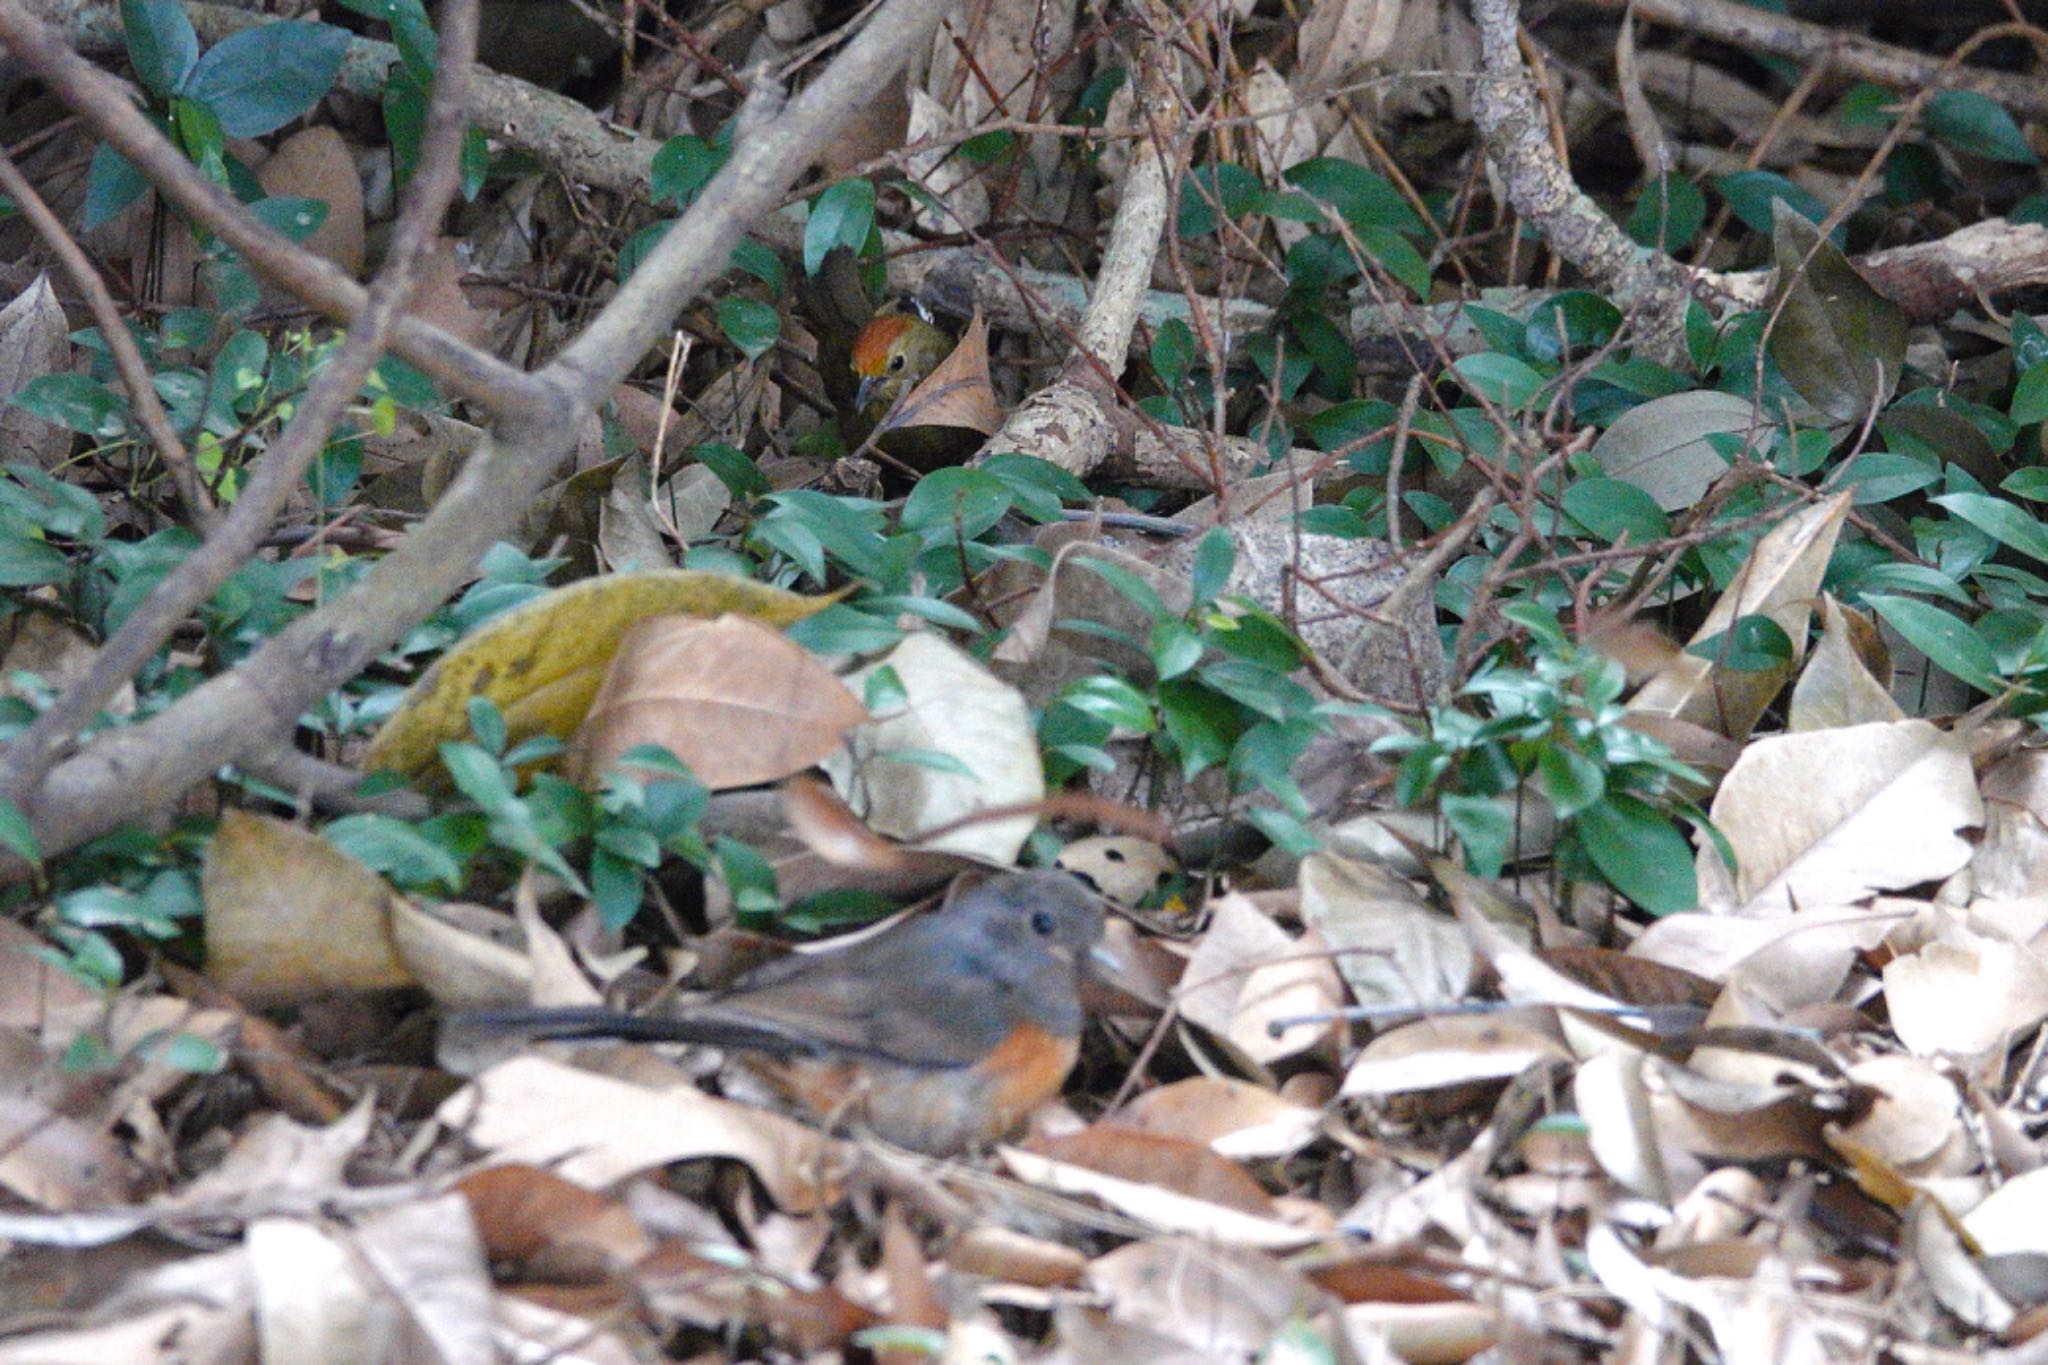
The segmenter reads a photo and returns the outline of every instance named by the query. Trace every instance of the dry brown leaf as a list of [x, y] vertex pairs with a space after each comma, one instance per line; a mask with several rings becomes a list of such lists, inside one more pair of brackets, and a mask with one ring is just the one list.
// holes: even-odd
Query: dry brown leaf
[[528, 1055], [495, 1067], [442, 1105], [436, 1117], [502, 1162], [545, 1166], [576, 1183], [597, 1189], [637, 1172], [675, 1161], [724, 1156], [747, 1164], [782, 1209], [802, 1213], [831, 1202], [838, 1143], [781, 1115], [710, 1097], [690, 1086], [655, 1091]]
[[[0, 311], [0, 394], [17, 394], [32, 380], [66, 370], [70, 358], [69, 325], [46, 275], [40, 274]], [[10, 403], [0, 405], [0, 449], [9, 452], [8, 458], [52, 469], [69, 455], [73, 433]]]
[[1981, 782], [1986, 827], [1970, 867], [1972, 887], [1979, 898], [2021, 900], [2048, 896], [2048, 751], [2029, 749], [2000, 758], [1985, 772]]
[[232, 809], [224, 812], [206, 854], [201, 878], [209, 973], [225, 990], [254, 1003], [282, 1003], [339, 991], [381, 990], [413, 984], [413, 978], [391, 942], [390, 915], [399, 898], [379, 876], [314, 833], [280, 820]]
[[1951, 925], [1940, 938], [1892, 959], [1883, 969], [1886, 1005], [1894, 1032], [1908, 1049], [1921, 1056], [1981, 1057], [2048, 1018], [2048, 966], [2033, 949]]
[[1161, 1136], [1203, 1144], [1221, 1156], [1243, 1159], [1291, 1156], [1316, 1139], [1321, 1129], [1322, 1111], [1287, 1101], [1266, 1087], [1227, 1078], [1202, 1076], [1179, 1080], [1146, 1092], [1106, 1118], [1105, 1122]]
[[43, 1209], [57, 1212], [121, 1204], [127, 1197], [131, 1172], [127, 1155], [108, 1133], [56, 1112], [31, 1093], [0, 1093], [0, 1183], [15, 1195]]
[[[968, 655], [933, 633], [908, 635], [892, 652], [846, 679], [857, 694], [880, 669], [892, 669], [903, 690], [904, 704], [853, 730], [845, 747], [822, 764], [836, 789], [875, 830], [898, 839], [916, 839], [978, 810], [1036, 803], [1045, 796], [1044, 775], [1031, 718], [1022, 696]], [[1013, 863], [1037, 821], [1032, 814], [964, 825], [921, 844], [927, 849], [977, 856], [1002, 866]], [[932, 766], [933, 754], [943, 755], [944, 767]]]
[[475, 306], [461, 283], [469, 268], [455, 239], [444, 237], [436, 239], [422, 255], [409, 311], [414, 316], [476, 346], [486, 346], [498, 313]]
[[1967, 864], [1973, 850], [1966, 833], [1985, 821], [1964, 739], [1922, 721], [1908, 720], [1761, 738], [1750, 743], [1713, 800], [1709, 815], [1733, 848], [1739, 864], [1732, 880], [1711, 841], [1698, 856], [1702, 904], [1746, 914], [1768, 914], [1841, 905], [1881, 891], [1944, 878]]
[[1335, 963], [1360, 1006], [1428, 1010], [1458, 1002], [1468, 995], [1478, 961], [1469, 938], [1454, 920], [1427, 905], [1419, 888], [1375, 862], [1319, 853], [1304, 859], [1299, 874], [1303, 921], [1319, 929], [1335, 955]]
[[581, 724], [618, 642], [634, 624], [651, 616], [681, 614], [706, 618], [734, 612], [778, 627], [794, 623], [831, 604], [835, 597], [807, 597], [730, 576], [700, 571], [671, 570], [601, 576], [557, 588], [489, 620], [441, 657], [404, 695], [373, 740], [362, 766], [421, 778], [438, 772], [439, 745], [469, 736], [468, 705], [476, 696], [490, 699], [504, 715], [512, 744], [541, 733], [567, 740]]
[[1297, 32], [1297, 65], [1293, 83], [1297, 93], [1305, 97], [1320, 93], [1343, 81], [1358, 68], [1381, 58], [1392, 46], [1403, 16], [1404, 0], [1318, 0]]
[[1057, 861], [1059, 866], [1086, 878], [1109, 899], [1127, 906], [1139, 905], [1164, 880], [1180, 870], [1172, 855], [1157, 842], [1129, 835], [1094, 835], [1071, 841], [1063, 847]]
[[932, 427], [964, 428], [986, 436], [995, 433], [1004, 418], [990, 376], [987, 325], [977, 310], [957, 345], [899, 404], [887, 420], [886, 429]]
[[[1832, 595], [1822, 594], [1822, 635], [1793, 689], [1788, 712], [1788, 730], [1803, 731], [1905, 719], [1905, 713], [1890, 694], [1890, 670], [1881, 637], [1866, 617], [1842, 606]], [[1883, 677], [1873, 674], [1869, 661], [1873, 656], [1884, 660]]]
[[1122, 1213], [1165, 1232], [1178, 1232], [1212, 1240], [1220, 1245], [1275, 1249], [1296, 1248], [1316, 1241], [1321, 1234], [1317, 1229], [1300, 1227], [1168, 1190], [1148, 1180], [1130, 1180], [1013, 1147], [1000, 1147], [998, 1152], [1011, 1173], [1028, 1184], [1065, 1195], [1095, 1197]]
[[268, 195], [306, 198], [326, 203], [329, 212], [319, 228], [301, 242], [302, 247], [328, 260], [352, 276], [361, 276], [365, 258], [365, 222], [363, 197], [353, 154], [341, 136], [332, 126], [318, 125], [303, 128], [280, 143], [257, 171], [257, 178]]
[[1695, 645], [1725, 636], [1740, 616], [1768, 615], [1792, 641], [1793, 658], [1779, 669], [1739, 671], [1717, 667], [1710, 658], [1680, 653], [1627, 703], [1631, 710], [1672, 716], [1734, 738], [1745, 737], [1804, 654], [1808, 624], [1823, 575], [1850, 504], [1850, 494], [1841, 493], [1793, 513], [1756, 543], [1730, 588], [1721, 597], [1688, 644]]
[[[1333, 1036], [1336, 1021], [1325, 1017], [1301, 1023], [1290, 1022], [1301, 1016], [1326, 1016], [1343, 1004], [1343, 991], [1334, 965], [1316, 930], [1293, 939], [1245, 896], [1233, 893], [1211, 899], [1209, 925], [1192, 956], [1176, 995], [1182, 1016], [1233, 1044], [1244, 1055], [1262, 1065], [1315, 1048]], [[1277, 1038], [1268, 1025], [1285, 1024]]]
[[569, 770], [588, 785], [595, 782], [632, 748], [645, 744], [663, 746], [684, 762], [701, 784], [714, 791], [772, 782], [809, 768], [838, 748], [847, 730], [870, 719], [864, 707], [816, 657], [778, 631], [742, 616], [727, 614], [708, 620], [687, 616], [662, 616], [639, 621], [622, 636], [573, 747]]
[[1270, 1359], [1275, 1336], [1289, 1323], [1310, 1316], [1321, 1306], [1322, 1292], [1293, 1269], [1270, 1257], [1243, 1250], [1228, 1251], [1175, 1240], [1133, 1242], [1095, 1259], [1088, 1268], [1087, 1285], [1108, 1302], [1109, 1312], [1117, 1321], [1146, 1329], [1177, 1341], [1196, 1358], [1210, 1361]]
[[580, 1187], [548, 1171], [525, 1165], [502, 1165], [475, 1172], [458, 1181], [456, 1188], [466, 1201], [490, 1261], [517, 1265], [520, 1276], [560, 1282], [593, 1279], [624, 1269], [644, 1257], [654, 1244], [635, 1218], [617, 1199]]
[[1361, 1050], [1348, 1071], [1340, 1093], [1346, 1096], [1388, 1096], [1511, 1078], [1539, 1062], [1570, 1059], [1571, 1053], [1557, 1033], [1554, 1021], [1542, 1010], [1507, 1009], [1485, 1013], [1448, 1015], [1420, 1020], [1382, 1032]]

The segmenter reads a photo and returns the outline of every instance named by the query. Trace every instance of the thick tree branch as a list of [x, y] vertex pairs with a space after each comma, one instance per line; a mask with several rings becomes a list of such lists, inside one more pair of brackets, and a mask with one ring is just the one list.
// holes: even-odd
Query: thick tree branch
[[0, 189], [10, 197], [82, 295], [112, 357], [134, 415], [172, 479], [188, 519], [203, 532], [211, 531], [219, 515], [155, 388], [150, 373], [105, 284], [82, 249], [12, 160], [0, 151]]
[[178, 626], [254, 554], [376, 364], [408, 301], [421, 259], [457, 189], [464, 122], [462, 99], [475, 48], [478, 0], [449, 0], [444, 6], [442, 54], [421, 146], [421, 163], [398, 221], [391, 254], [368, 291], [366, 307], [337, 352], [317, 371], [290, 423], [249, 472], [239, 498], [205, 541], [173, 569], [96, 652], [89, 670], [0, 753], [0, 795], [34, 815], [34, 791], [52, 761], [161, 648]]
[[[0, 0], [0, 43], [184, 212], [219, 236], [265, 278], [338, 321], [352, 322], [367, 304], [366, 290], [332, 263], [304, 251], [259, 220], [182, 156], [132, 104], [124, 87], [67, 46], [60, 36], [14, 0]], [[393, 335], [393, 349], [458, 395], [478, 401], [501, 413], [538, 396], [522, 372], [424, 322], [404, 317]]]
[[358, 672], [467, 579], [484, 550], [508, 533], [572, 445], [586, 418], [693, 292], [725, 272], [731, 250], [752, 218], [769, 211], [807, 166], [813, 149], [931, 32], [944, 0], [886, 0], [861, 33], [809, 88], [767, 127], [746, 137], [733, 158], [634, 276], [638, 288], [620, 293], [595, 325], [550, 366], [525, 379], [542, 397], [497, 422], [428, 517], [353, 589], [284, 629], [233, 670], [212, 680], [142, 725], [107, 733], [50, 772], [35, 800], [35, 833], [46, 855], [60, 852], [125, 822], [159, 813], [182, 792], [240, 756], [273, 746], [321, 696]]

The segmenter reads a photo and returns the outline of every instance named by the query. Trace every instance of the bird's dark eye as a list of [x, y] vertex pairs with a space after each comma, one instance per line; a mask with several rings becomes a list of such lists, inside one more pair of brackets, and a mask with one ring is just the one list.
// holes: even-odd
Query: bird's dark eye
[[1032, 912], [1030, 923], [1033, 932], [1042, 937], [1051, 938], [1057, 927], [1054, 915], [1045, 909]]
[[888, 368], [893, 371], [902, 369], [906, 363], [906, 355], [899, 353], [894, 355], [890, 358]]

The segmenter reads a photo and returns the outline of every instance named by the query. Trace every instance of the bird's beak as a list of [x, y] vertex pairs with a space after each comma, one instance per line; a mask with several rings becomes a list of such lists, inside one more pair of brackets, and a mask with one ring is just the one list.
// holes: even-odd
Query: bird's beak
[[857, 390], [855, 407], [857, 411], [866, 411], [881, 380], [881, 376], [868, 376], [861, 379]]
[[1119, 977], [1125, 972], [1127, 963], [1105, 944], [1098, 942], [1090, 948], [1085, 965], [1093, 970], [1098, 977], [1113, 979]]

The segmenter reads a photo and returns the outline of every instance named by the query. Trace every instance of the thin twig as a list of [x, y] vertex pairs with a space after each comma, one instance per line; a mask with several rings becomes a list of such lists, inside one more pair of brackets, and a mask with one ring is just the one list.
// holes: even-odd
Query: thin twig
[[85, 300], [112, 357], [136, 417], [171, 476], [189, 519], [203, 534], [212, 531], [219, 515], [157, 394], [146, 365], [99, 274], [83, 250], [6, 153], [0, 152], [0, 185], [54, 255]]

